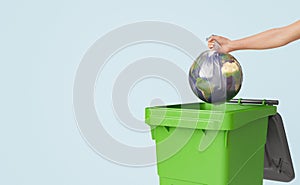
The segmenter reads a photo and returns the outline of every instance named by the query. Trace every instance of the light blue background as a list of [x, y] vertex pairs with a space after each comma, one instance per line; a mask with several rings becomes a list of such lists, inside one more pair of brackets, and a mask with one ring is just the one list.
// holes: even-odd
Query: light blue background
[[[72, 105], [72, 90], [74, 77], [78, 66], [86, 50], [99, 38], [114, 28], [133, 22], [148, 20], [166, 21], [184, 27], [203, 39], [213, 33], [227, 36], [234, 39], [253, 34], [274, 27], [286, 25], [299, 19], [299, 11], [300, 3], [296, 1], [288, 1], [254, 0], [250, 1], [230, 0], [200, 1], [114, 1], [69, 1], [65, 0], [41, 1], [28, 0], [30, 1], [1, 1], [0, 12], [1, 109], [0, 124], [0, 184], [13, 185], [46, 185], [61, 184], [84, 185], [109, 184], [150, 185], [159, 184], [155, 166], [140, 168], [125, 167], [110, 163], [93, 152], [86, 144], [80, 135], [75, 122]], [[280, 99], [279, 109], [284, 119], [296, 172], [300, 170], [299, 128], [298, 109], [300, 103], [299, 94], [299, 72], [300, 66], [298, 57], [300, 52], [299, 41], [285, 47], [267, 51], [241, 51], [233, 53], [239, 60], [244, 70], [245, 78], [242, 90], [238, 97]], [[130, 62], [131, 58], [138, 58], [151, 55], [169, 57], [176, 55], [182, 55], [174, 60], [186, 71], [192, 63], [184, 55], [174, 51], [170, 48], [158, 49], [162, 46], [146, 45], [144, 50], [140, 48], [131, 48], [113, 59], [112, 63], [120, 58], [124, 62]], [[143, 107], [151, 101], [153, 94], [145, 97], [143, 90], [148, 91], [146, 85], [139, 84], [128, 99], [133, 114], [142, 119]], [[115, 135], [126, 142], [137, 145], [146, 145], [151, 144], [150, 135], [145, 135], [143, 141], [135, 139], [135, 135], [116, 131]], [[177, 96], [173, 88], [161, 86], [157, 83], [161, 92], [160, 96], [167, 104], [177, 100]], [[300, 179], [296, 178], [291, 184], [300, 184]], [[266, 181], [265, 185], [280, 184], [275, 182]], [[148, 52], [134, 52], [135, 49]], [[182, 62], [181, 57], [187, 62]], [[142, 103], [137, 100], [142, 99]]]

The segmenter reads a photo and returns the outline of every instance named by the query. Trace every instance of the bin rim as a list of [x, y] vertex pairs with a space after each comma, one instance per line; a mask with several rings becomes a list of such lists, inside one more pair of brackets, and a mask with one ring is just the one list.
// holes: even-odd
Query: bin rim
[[[199, 129], [216, 130], [233, 130], [238, 128], [252, 121], [263, 118], [267, 118], [268, 116], [275, 115], [277, 111], [277, 107], [270, 105], [259, 105], [239, 104], [225, 103], [226, 107], [228, 106], [235, 107], [235, 109], [228, 109], [224, 111], [209, 110], [205, 110], [193, 109], [193, 106], [198, 107], [209, 107], [214, 105], [202, 102], [198, 102], [196, 103], [174, 104], [170, 105], [149, 107], [145, 108], [145, 121], [148, 125], [153, 126], [159, 126], [178, 127]], [[216, 120], [211, 116], [215, 117], [222, 116], [223, 113], [223, 119], [221, 124], [220, 120]]]

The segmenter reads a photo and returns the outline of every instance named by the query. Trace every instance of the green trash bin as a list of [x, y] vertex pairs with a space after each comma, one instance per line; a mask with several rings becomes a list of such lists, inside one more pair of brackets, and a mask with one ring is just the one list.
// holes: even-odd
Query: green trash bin
[[266, 142], [266, 138], [269, 116], [277, 113], [276, 106], [268, 105], [255, 105], [233, 104], [214, 105], [205, 103], [193, 103], [191, 104], [184, 104], [153, 107], [146, 108], [145, 113], [145, 122], [151, 126], [151, 131], [152, 137], [156, 142], [157, 167], [160, 180], [160, 185], [262, 185], [263, 181], [264, 165], [264, 147]]

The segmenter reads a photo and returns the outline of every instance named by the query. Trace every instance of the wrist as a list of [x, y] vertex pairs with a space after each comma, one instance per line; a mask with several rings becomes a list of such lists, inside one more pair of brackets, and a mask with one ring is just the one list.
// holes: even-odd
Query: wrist
[[237, 50], [238, 50], [238, 42], [235, 40], [231, 40], [230, 42], [229, 40], [228, 49], [229, 51], [227, 52], [231, 52]]

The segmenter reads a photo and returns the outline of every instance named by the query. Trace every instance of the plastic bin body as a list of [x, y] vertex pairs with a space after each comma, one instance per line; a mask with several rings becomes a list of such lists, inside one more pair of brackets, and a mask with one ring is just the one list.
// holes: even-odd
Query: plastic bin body
[[[175, 105], [170, 106], [146, 108], [146, 123], [152, 127], [152, 138], [156, 140], [157, 167], [161, 185], [262, 185], [264, 166], [264, 147], [266, 142], [266, 138], [268, 122], [268, 116], [276, 114], [276, 107], [264, 105], [250, 105], [228, 104], [220, 110], [215, 110], [212, 104], [198, 103], [193, 104]], [[200, 142], [206, 142], [210, 144], [201, 149]], [[160, 143], [166, 142], [166, 145]]]

